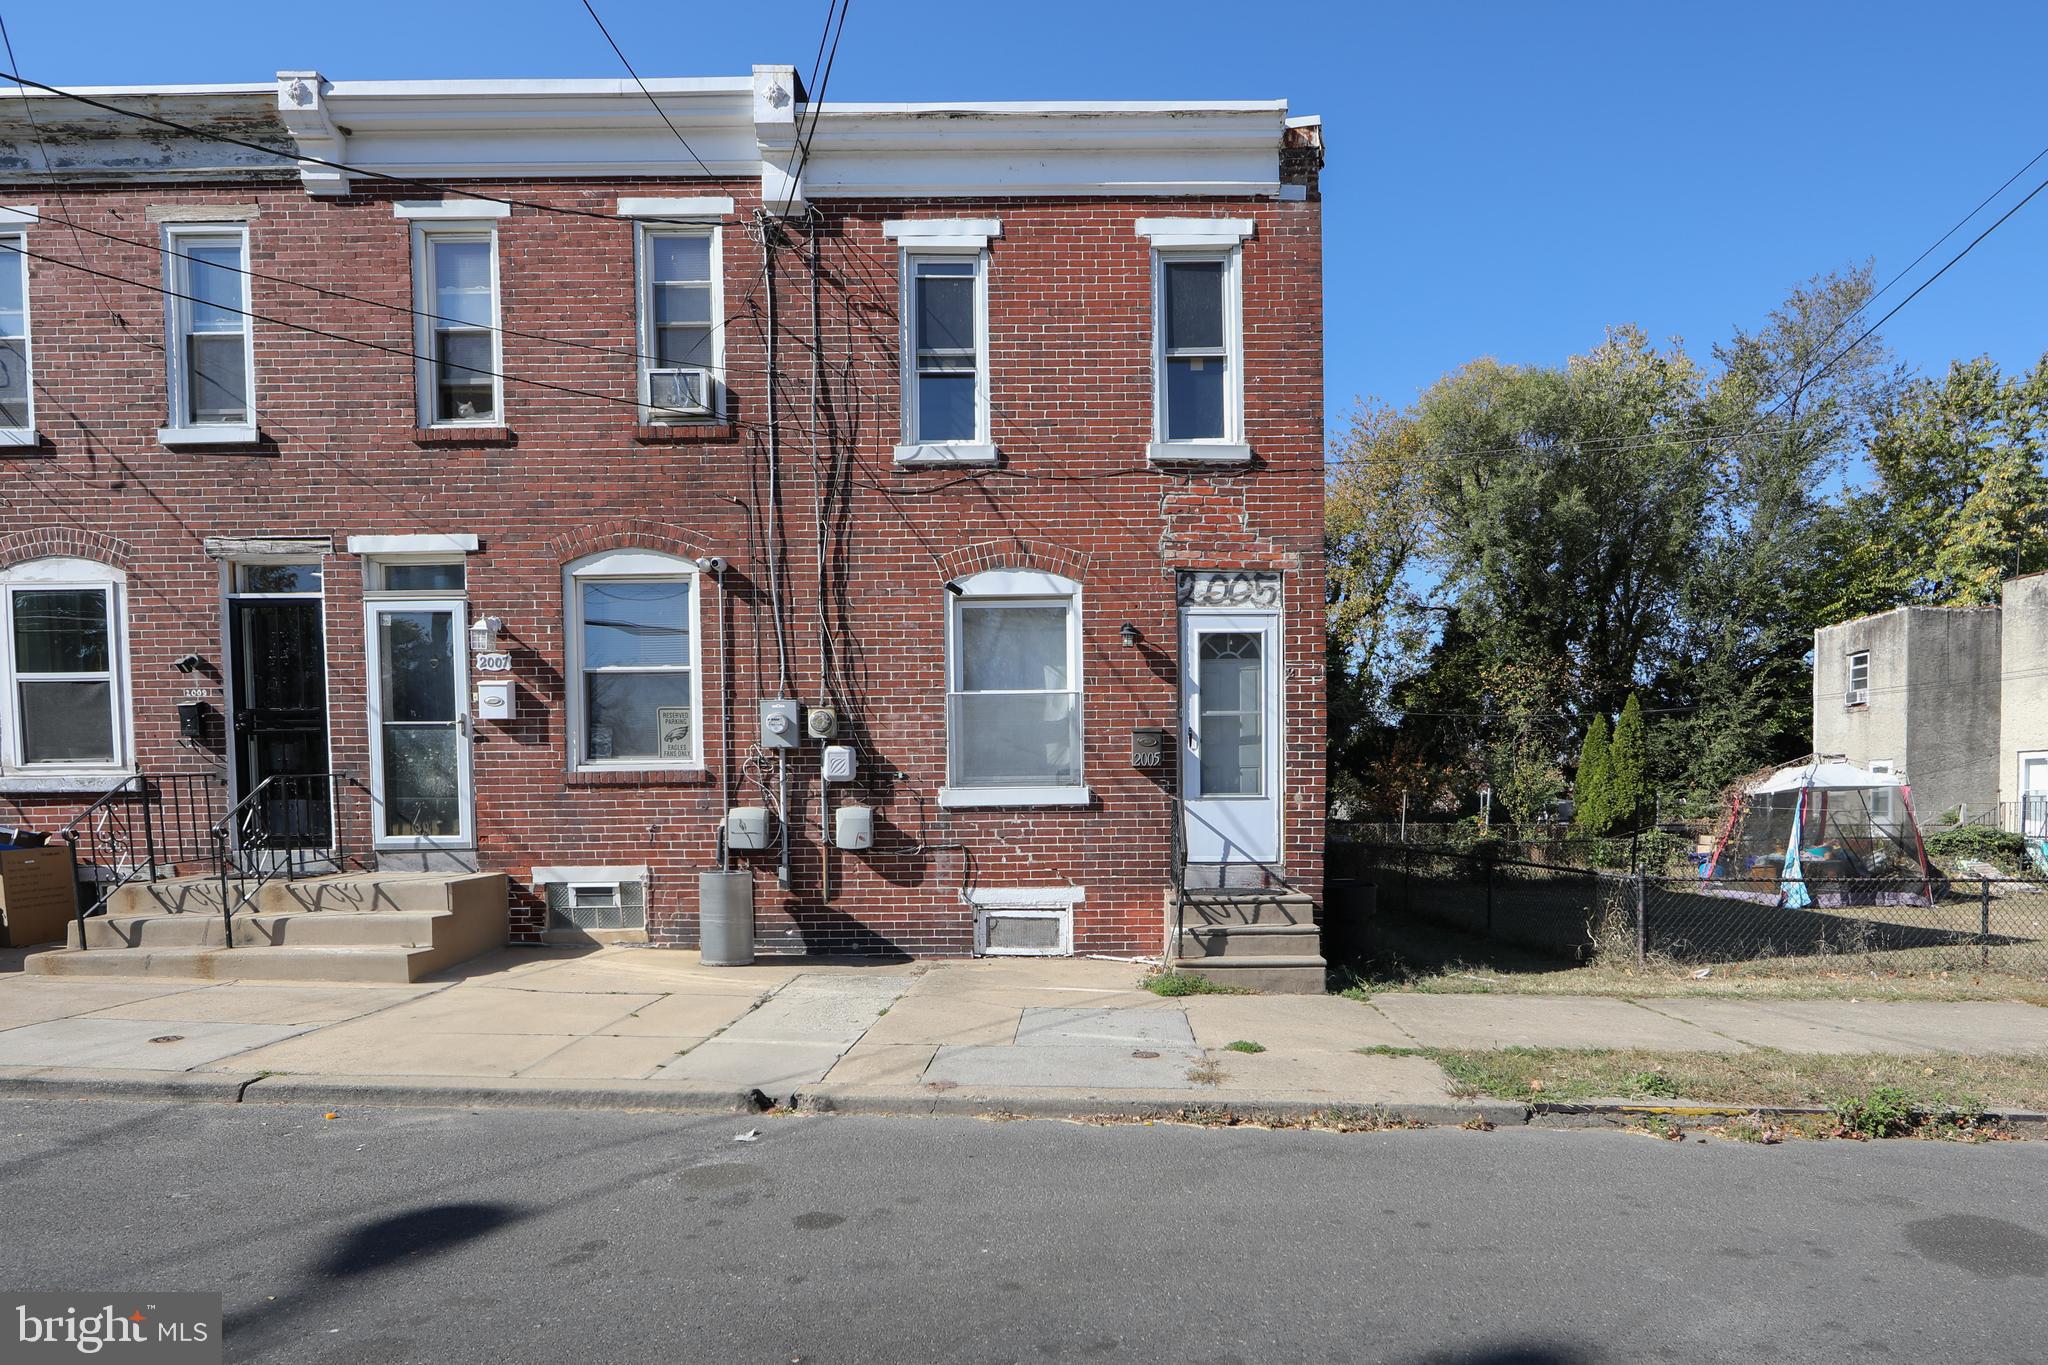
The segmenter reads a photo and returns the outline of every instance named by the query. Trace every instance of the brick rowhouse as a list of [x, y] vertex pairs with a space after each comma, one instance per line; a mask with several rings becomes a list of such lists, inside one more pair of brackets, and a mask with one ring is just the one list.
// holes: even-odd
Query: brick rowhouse
[[[776, 808], [785, 764], [789, 805], [765, 849], [728, 855], [753, 873], [761, 950], [956, 955], [977, 950], [977, 916], [1022, 908], [1067, 921], [1025, 948], [1128, 955], [1159, 952], [1182, 773], [1208, 784], [1190, 804], [1189, 874], [1211, 885], [1284, 888], [1320, 902], [1324, 811], [1320, 127], [1274, 103], [822, 107], [806, 155], [797, 143], [813, 112], [791, 68], [760, 67], [749, 78], [652, 83], [690, 150], [686, 155], [637, 89], [614, 82], [351, 83], [286, 72], [272, 85], [94, 91], [99, 108], [41, 92], [0, 92], [0, 240], [25, 254], [27, 356], [34, 415], [0, 454], [0, 581], [16, 591], [0, 820], [58, 827], [127, 774], [219, 773], [232, 803], [272, 773], [350, 773], [356, 784], [331, 812], [335, 843], [388, 866], [482, 865], [511, 873], [515, 941], [549, 934], [548, 882], [637, 882], [650, 943], [695, 944], [699, 871], [720, 865], [724, 805]], [[650, 411], [640, 374], [650, 261], [642, 232], [711, 239], [713, 322], [705, 415]], [[437, 230], [495, 243], [496, 414], [439, 425], [418, 357], [438, 344], [415, 278], [480, 289], [462, 258], [423, 258]], [[247, 327], [254, 429], [186, 424], [177, 386], [212, 382], [183, 323], [231, 277], [248, 298], [196, 327]], [[776, 696], [834, 708], [857, 772], [821, 794], [822, 741], [764, 750], [757, 703]], [[979, 318], [973, 343], [929, 361], [932, 414], [903, 412], [933, 334], [905, 339], [906, 270], [937, 260], [931, 308]], [[84, 581], [113, 584], [107, 660], [90, 645], [47, 670], [36, 614]], [[286, 723], [230, 692], [236, 673], [324, 672], [324, 710]], [[456, 717], [393, 718], [380, 673], [396, 666], [428, 691], [462, 678]], [[170, 243], [216, 241], [244, 241], [240, 269], [179, 288]], [[625, 584], [628, 617], [690, 604], [674, 625], [581, 620], [584, 582]], [[921, 440], [915, 425], [969, 420], [944, 365], [972, 366], [979, 440]], [[826, 808], [871, 811], [871, 847], [829, 848]], [[229, 606], [283, 586], [318, 593], [299, 618]], [[492, 617], [510, 672], [486, 671], [462, 635]], [[515, 718], [476, 716], [478, 684], [510, 678]], [[677, 669], [590, 684], [588, 694], [577, 661]], [[1162, 337], [1166, 292], [1186, 283], [1186, 333]], [[1160, 405], [1173, 401], [1209, 439], [1171, 440]], [[1165, 731], [1159, 765], [1134, 766], [1134, 731]], [[656, 753], [635, 704], [665, 699]], [[196, 735], [181, 735], [179, 705], [199, 701]]]

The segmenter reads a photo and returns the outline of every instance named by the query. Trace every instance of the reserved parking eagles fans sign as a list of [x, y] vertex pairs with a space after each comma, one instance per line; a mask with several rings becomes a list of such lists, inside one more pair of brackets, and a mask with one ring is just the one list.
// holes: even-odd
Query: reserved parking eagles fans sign
[[219, 1365], [223, 1358], [221, 1342], [222, 1295], [215, 1293], [0, 1293], [0, 1358], [9, 1365], [90, 1359], [97, 1363], [151, 1362], [155, 1365]]

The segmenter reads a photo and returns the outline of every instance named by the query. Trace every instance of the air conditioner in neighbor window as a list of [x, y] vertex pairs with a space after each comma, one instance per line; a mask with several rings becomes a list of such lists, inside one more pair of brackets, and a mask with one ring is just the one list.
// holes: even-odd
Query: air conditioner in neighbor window
[[650, 369], [648, 373], [648, 408], [656, 416], [705, 415], [711, 411], [711, 379], [708, 371], [700, 367]]
[[1868, 701], [1868, 688], [1853, 688], [1846, 691], [1846, 707], [1856, 707], [1866, 705]]

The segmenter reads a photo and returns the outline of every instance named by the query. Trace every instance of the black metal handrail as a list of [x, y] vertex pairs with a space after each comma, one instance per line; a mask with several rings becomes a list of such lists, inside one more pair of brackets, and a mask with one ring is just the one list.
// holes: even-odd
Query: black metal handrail
[[1187, 862], [1185, 804], [1177, 774], [1172, 799], [1172, 827], [1170, 833], [1170, 889], [1172, 897], [1172, 926], [1161, 969], [1173, 972], [1184, 942]]
[[362, 786], [346, 771], [310, 774], [281, 774], [264, 778], [212, 826], [210, 833], [219, 884], [224, 946], [234, 947], [233, 916], [281, 875], [286, 881], [346, 869], [348, 858], [341, 795]]
[[214, 855], [210, 831], [227, 782], [219, 772], [187, 772], [152, 776], [138, 771], [98, 797], [63, 826], [57, 833], [72, 849], [75, 867], [94, 868], [92, 897], [79, 896], [76, 909], [81, 950], [86, 946], [85, 920], [91, 911], [105, 904], [120, 887], [142, 879], [155, 882], [167, 867], [174, 871], [179, 864], [205, 862]]

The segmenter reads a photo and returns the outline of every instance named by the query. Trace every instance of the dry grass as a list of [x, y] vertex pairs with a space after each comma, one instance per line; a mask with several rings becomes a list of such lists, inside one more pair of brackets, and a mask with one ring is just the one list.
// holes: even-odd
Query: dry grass
[[1439, 1064], [1463, 1092], [1525, 1102], [1615, 1099], [1653, 1102], [1684, 1101], [1715, 1105], [1830, 1106], [1849, 1104], [1882, 1088], [1902, 1091], [1914, 1107], [1925, 1111], [1990, 1109], [2048, 1110], [2048, 1054], [1931, 1057], [1878, 1054], [1829, 1055], [1789, 1053], [1766, 1049], [1734, 1054], [1707, 1054], [1628, 1049], [1606, 1051], [1528, 1048], [1470, 1050], [1430, 1048], [1419, 1052]]
[[1401, 990], [1451, 994], [1589, 995], [1632, 998], [1715, 997], [1786, 999], [1931, 1000], [2015, 1000], [2048, 1007], [2048, 980], [2000, 971], [1910, 964], [1891, 957], [1780, 957], [1702, 966], [1652, 958], [1645, 967], [1636, 966], [1630, 954], [1610, 955], [1578, 966], [1538, 953], [1429, 925], [1382, 916], [1375, 924], [1376, 956], [1352, 971], [1363, 991]]

